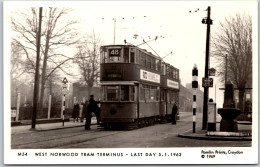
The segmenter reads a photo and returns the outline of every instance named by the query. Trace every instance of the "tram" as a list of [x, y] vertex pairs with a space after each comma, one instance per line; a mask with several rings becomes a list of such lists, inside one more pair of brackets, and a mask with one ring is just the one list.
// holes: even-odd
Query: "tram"
[[165, 62], [159, 57], [145, 50], [133, 45], [106, 45], [108, 46], [101, 46], [100, 81], [102, 92], [100, 122], [105, 127], [121, 127], [125, 126], [140, 127], [153, 124], [158, 121], [165, 122], [170, 120], [173, 103], [179, 103], [179, 70], [176, 68]]

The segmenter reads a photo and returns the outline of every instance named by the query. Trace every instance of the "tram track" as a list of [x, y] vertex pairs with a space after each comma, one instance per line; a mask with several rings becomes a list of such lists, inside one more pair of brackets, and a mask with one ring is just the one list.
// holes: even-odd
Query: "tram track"
[[[12, 148], [12, 149], [31, 148], [36, 148], [34, 147], [41, 148], [47, 148], [45, 149], [52, 148], [59, 148], [63, 146], [67, 146], [84, 142], [89, 141], [95, 140], [100, 138], [107, 137], [113, 135], [119, 134], [120, 133], [124, 133], [124, 131], [106, 131], [98, 129], [94, 129], [96, 130], [94, 132], [93, 130], [86, 133], [82, 133], [86, 131], [74, 133], [73, 135], [65, 135], [61, 137], [54, 137], [42, 140], [38, 140], [36, 141], [23, 143], [19, 144], [15, 144], [11, 146]], [[105, 132], [106, 133], [101, 133], [101, 132]], [[97, 134], [98, 135], [93, 135], [93, 134]]]

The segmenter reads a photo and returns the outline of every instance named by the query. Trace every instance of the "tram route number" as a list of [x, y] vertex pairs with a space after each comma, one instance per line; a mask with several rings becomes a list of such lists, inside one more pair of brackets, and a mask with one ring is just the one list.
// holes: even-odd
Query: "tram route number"
[[119, 50], [117, 49], [111, 49], [110, 51], [110, 55], [119, 55]]

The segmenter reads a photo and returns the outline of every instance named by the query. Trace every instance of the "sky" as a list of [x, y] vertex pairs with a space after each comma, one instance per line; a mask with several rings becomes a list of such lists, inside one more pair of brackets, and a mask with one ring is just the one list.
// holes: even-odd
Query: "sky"
[[[141, 44], [143, 40], [148, 41], [154, 39], [157, 35], [158, 39], [148, 42], [149, 46], [145, 44], [141, 45], [140, 47], [154, 53], [153, 50], [161, 57], [167, 56], [163, 60], [172, 65], [180, 70], [180, 76], [181, 82], [184, 86], [192, 81], [192, 69], [195, 63], [197, 65], [199, 72], [198, 80], [200, 85], [200, 89], [204, 89], [201, 86], [202, 77], [204, 77], [206, 38], [206, 24], [201, 23], [202, 18], [207, 17], [207, 7], [211, 6], [211, 18], [213, 21], [211, 28], [211, 37], [218, 31], [219, 22], [224, 20], [225, 17], [235, 16], [236, 13], [244, 13], [252, 15], [253, 21], [257, 15], [257, 1], [249, 1], [174, 1], [87, 1], [80, 1], [74, 2], [62, 1], [49, 3], [45, 2], [10, 2], [12, 9], [35, 6], [37, 7], [41, 6], [46, 7], [54, 6], [63, 7], [70, 7], [76, 10], [70, 15], [81, 21], [77, 28], [82, 34], [94, 31], [103, 39], [104, 45], [114, 44], [115, 37], [115, 44], [124, 44], [124, 40], [135, 45]], [[214, 77], [214, 87], [209, 89], [209, 98], [217, 99], [218, 106], [222, 106], [223, 102], [223, 91], [218, 89], [223, 85], [219, 82], [217, 77]], [[217, 66], [212, 58], [210, 58], [210, 68]], [[138, 34], [137, 38], [133, 38], [134, 34]], [[257, 24], [255, 21], [253, 24]]]

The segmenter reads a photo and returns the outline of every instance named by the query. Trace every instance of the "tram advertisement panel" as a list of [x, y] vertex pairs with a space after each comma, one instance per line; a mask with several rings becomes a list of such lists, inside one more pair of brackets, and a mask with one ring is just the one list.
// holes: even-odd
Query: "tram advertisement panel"
[[155, 82], [156, 83], [160, 83], [160, 75], [147, 71], [140, 69], [140, 79], [147, 81]]
[[179, 83], [178, 82], [167, 79], [167, 86], [175, 89], [179, 89]]

